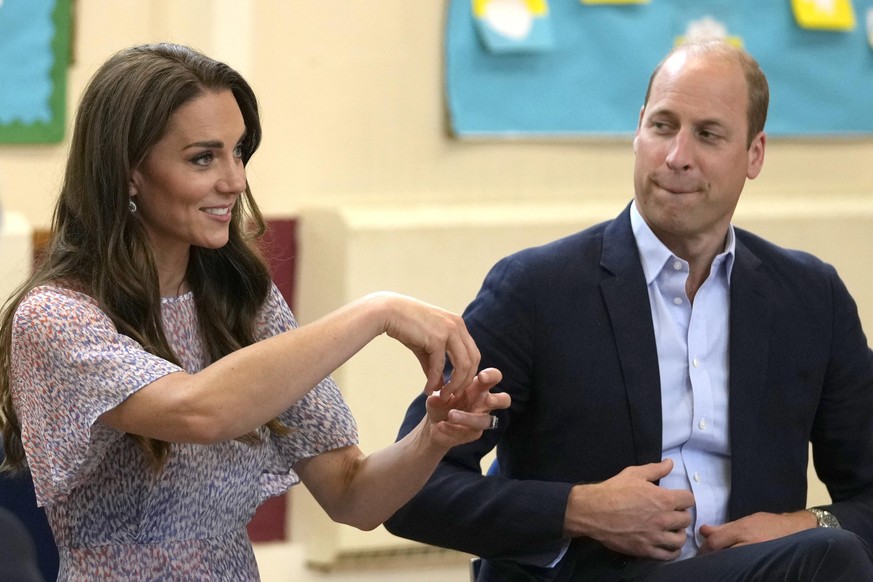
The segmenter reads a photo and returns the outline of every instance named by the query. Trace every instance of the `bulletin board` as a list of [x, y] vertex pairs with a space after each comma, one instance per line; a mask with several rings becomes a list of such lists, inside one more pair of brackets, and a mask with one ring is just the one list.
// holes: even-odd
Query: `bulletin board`
[[[633, 135], [651, 71], [680, 37], [703, 26], [716, 27], [730, 40], [739, 42], [758, 60], [770, 83], [771, 101], [766, 130], [770, 136], [833, 137], [873, 137], [873, 0], [651, 0], [647, 2], [576, 0], [522, 0], [534, 17], [525, 26], [525, 43], [503, 42], [519, 32], [508, 28], [503, 36], [482, 25], [481, 10], [490, 0], [449, 0], [445, 34], [445, 89], [452, 134], [464, 138], [552, 138]], [[800, 23], [793, 8], [805, 1], [820, 6], [838, 2], [853, 9], [854, 21], [851, 27], [809, 28]]]
[[69, 59], [70, 37], [70, 0], [0, 0], [0, 143], [45, 143], [62, 141], [64, 135], [66, 100], [66, 75]]

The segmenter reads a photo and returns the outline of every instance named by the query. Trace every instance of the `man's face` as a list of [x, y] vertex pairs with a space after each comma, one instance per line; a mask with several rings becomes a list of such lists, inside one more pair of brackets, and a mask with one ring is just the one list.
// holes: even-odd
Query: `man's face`
[[692, 58], [680, 51], [667, 60], [653, 81], [648, 103], [642, 109], [634, 143], [635, 161], [634, 182], [637, 207], [655, 234], [674, 252], [702, 243], [714, 248], [723, 243], [731, 218], [746, 180], [757, 177], [763, 163], [765, 138], [763, 132], [754, 137], [749, 147], [747, 117], [748, 95], [746, 82], [740, 65], [717, 55], [700, 55]]

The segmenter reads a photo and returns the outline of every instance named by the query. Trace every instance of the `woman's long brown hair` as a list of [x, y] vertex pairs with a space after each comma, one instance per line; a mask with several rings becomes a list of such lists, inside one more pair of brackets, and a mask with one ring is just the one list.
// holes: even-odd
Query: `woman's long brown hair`
[[[0, 421], [6, 458], [0, 470], [14, 471], [26, 465], [19, 420], [13, 405], [10, 383], [13, 317], [23, 297], [34, 287], [48, 283], [69, 283], [93, 297], [121, 333], [133, 338], [148, 351], [177, 364], [181, 363], [169, 345], [162, 322], [158, 275], [145, 230], [137, 216], [129, 211], [129, 186], [133, 171], [165, 133], [172, 113], [206, 91], [231, 90], [241, 111], [247, 129], [242, 144], [242, 161], [246, 165], [261, 141], [261, 128], [256, 98], [250, 86], [235, 70], [182, 45], [157, 44], [130, 48], [113, 55], [95, 74], [80, 100], [63, 184], [52, 220], [52, 238], [43, 258], [27, 281], [8, 299], [0, 316]], [[228, 243], [220, 249], [192, 247], [186, 279], [196, 299], [201, 334], [211, 362], [255, 341], [255, 320], [268, 295], [271, 283], [268, 268], [253, 242], [266, 230], [264, 221], [248, 186], [232, 210]], [[165, 464], [171, 447], [167, 442], [130, 435], [139, 442], [157, 471]], [[275, 419], [266, 425], [273, 431], [284, 432], [284, 427]], [[242, 438], [256, 441], [253, 434]]]

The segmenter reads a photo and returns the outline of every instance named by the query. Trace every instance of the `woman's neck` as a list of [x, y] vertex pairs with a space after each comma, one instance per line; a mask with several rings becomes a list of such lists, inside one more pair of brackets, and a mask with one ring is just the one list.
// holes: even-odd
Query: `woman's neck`
[[160, 285], [160, 293], [161, 297], [174, 297], [182, 294], [188, 291], [188, 287], [186, 277], [188, 264], [190, 253], [190, 248], [186, 248], [184, 253], [178, 252], [171, 255], [164, 253], [154, 252]]

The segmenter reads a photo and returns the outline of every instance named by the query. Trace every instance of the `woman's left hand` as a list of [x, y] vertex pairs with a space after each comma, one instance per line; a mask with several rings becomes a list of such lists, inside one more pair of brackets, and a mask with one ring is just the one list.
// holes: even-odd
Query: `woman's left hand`
[[434, 444], [448, 448], [476, 440], [481, 436], [484, 430], [496, 428], [491, 414], [492, 410], [507, 409], [511, 403], [510, 395], [502, 392], [490, 393], [490, 389], [502, 380], [502, 373], [493, 367], [479, 372], [470, 385], [459, 395], [453, 394], [444, 402], [438, 393], [431, 394], [426, 401], [427, 415]]

